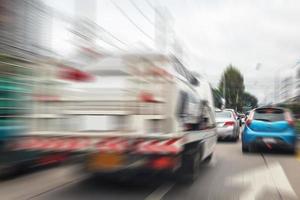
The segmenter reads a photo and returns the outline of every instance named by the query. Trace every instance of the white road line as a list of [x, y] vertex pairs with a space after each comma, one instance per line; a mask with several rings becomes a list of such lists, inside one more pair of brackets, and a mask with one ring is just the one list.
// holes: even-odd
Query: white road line
[[247, 189], [239, 195], [239, 200], [253, 200], [258, 199], [259, 196], [263, 194], [264, 191], [269, 191], [270, 199], [275, 199], [294, 200], [298, 199], [296, 194], [292, 188], [284, 172], [284, 171], [279, 163], [275, 162], [276, 163], [271, 163], [266, 166], [260, 166], [257, 168], [249, 170], [228, 179], [226, 184], [232, 185], [236, 185], [240, 186], [242, 185]]
[[281, 195], [282, 199], [298, 199], [296, 194], [291, 186], [289, 181], [284, 172], [284, 171], [279, 163], [274, 163], [276, 164], [269, 165], [269, 169], [270, 173], [271, 174], [275, 185]]
[[167, 192], [169, 192], [175, 184], [176, 183], [167, 183], [165, 184], [164, 184], [159, 187], [148, 196], [144, 199], [147, 200], [161, 200]]

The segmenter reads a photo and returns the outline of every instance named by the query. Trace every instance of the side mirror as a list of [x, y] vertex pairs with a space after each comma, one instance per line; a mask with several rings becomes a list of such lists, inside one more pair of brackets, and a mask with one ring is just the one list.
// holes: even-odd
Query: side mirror
[[193, 77], [192, 77], [190, 81], [190, 85], [191, 84], [194, 86], [198, 86], [199, 84], [199, 82], [197, 78]]

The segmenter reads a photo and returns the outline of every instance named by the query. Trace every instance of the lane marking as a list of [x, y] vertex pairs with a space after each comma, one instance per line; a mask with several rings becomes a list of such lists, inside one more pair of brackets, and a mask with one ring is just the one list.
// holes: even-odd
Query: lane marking
[[37, 198], [41, 196], [43, 196], [57, 190], [62, 189], [66, 187], [77, 183], [82, 181], [87, 177], [79, 177], [79, 178], [72, 180], [69, 181], [55, 186], [49, 188], [38, 193], [34, 194], [29, 197], [26, 198], [26, 200], [32, 200]]
[[270, 199], [278, 198], [283, 199], [287, 199], [294, 200], [298, 199], [297, 196], [284, 172], [283, 168], [281, 166], [278, 162], [274, 162], [276, 163], [271, 163], [267, 165], [260, 166], [254, 169], [249, 170], [229, 178], [226, 182], [227, 185], [232, 185], [242, 187], [240, 186], [244, 186], [245, 190], [240, 194], [239, 199], [242, 200], [254, 200], [259, 198], [259, 195], [262, 195], [266, 191], [270, 192]]
[[172, 188], [175, 184], [176, 183], [168, 183], [164, 184], [159, 187], [148, 196], [144, 199], [147, 200], [161, 200]]
[[271, 176], [272, 174], [273, 181], [280, 194], [283, 200], [284, 199], [298, 199], [296, 194], [291, 185], [282, 167], [279, 163], [274, 163], [276, 164], [269, 165], [269, 169]]

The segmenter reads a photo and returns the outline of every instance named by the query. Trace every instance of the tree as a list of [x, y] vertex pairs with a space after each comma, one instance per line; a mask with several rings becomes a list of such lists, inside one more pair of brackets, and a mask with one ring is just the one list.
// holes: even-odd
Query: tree
[[212, 90], [214, 100], [214, 104], [216, 108], [221, 108], [222, 104], [222, 95], [218, 89], [215, 88], [213, 89]]
[[244, 92], [243, 97], [243, 105], [246, 107], [254, 108], [257, 107], [258, 102], [257, 98], [253, 95], [247, 92]]
[[[230, 64], [225, 70], [222, 75], [222, 77], [219, 83], [219, 90], [221, 94], [225, 94], [224, 98], [226, 102], [226, 107], [229, 108], [233, 108], [237, 110], [238, 111], [242, 111], [243, 103], [243, 101], [242, 101], [245, 88], [244, 83], [244, 79], [242, 75], [239, 70]], [[224, 91], [225, 88], [225, 93]]]

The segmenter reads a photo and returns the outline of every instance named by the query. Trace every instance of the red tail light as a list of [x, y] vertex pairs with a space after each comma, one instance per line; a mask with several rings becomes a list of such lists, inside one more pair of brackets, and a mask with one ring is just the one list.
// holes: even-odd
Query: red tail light
[[288, 122], [290, 126], [294, 126], [295, 124], [295, 123], [292, 116], [290, 112], [286, 112], [285, 114], [285, 118], [287, 122]]
[[94, 77], [92, 75], [85, 72], [77, 69], [75, 68], [67, 67], [63, 67], [60, 72], [59, 77], [62, 79], [72, 81], [89, 81], [94, 80]]
[[246, 125], [249, 126], [250, 126], [250, 125], [252, 122], [252, 120], [254, 116], [254, 111], [251, 111], [249, 114], [249, 115], [246, 121]]
[[150, 162], [150, 166], [155, 169], [168, 169], [174, 167], [176, 164], [176, 159], [169, 157], [162, 157], [155, 159]]
[[224, 126], [234, 126], [235, 122], [233, 121], [228, 121], [224, 123]]
[[250, 125], [252, 121], [253, 120], [250, 119], [246, 120], [246, 125], [249, 126], [250, 126]]
[[142, 92], [139, 97], [142, 102], [155, 102], [155, 98], [153, 94], [148, 92]]
[[291, 125], [289, 126], [294, 126], [295, 124], [296, 123], [292, 120], [290, 120], [287, 122]]

